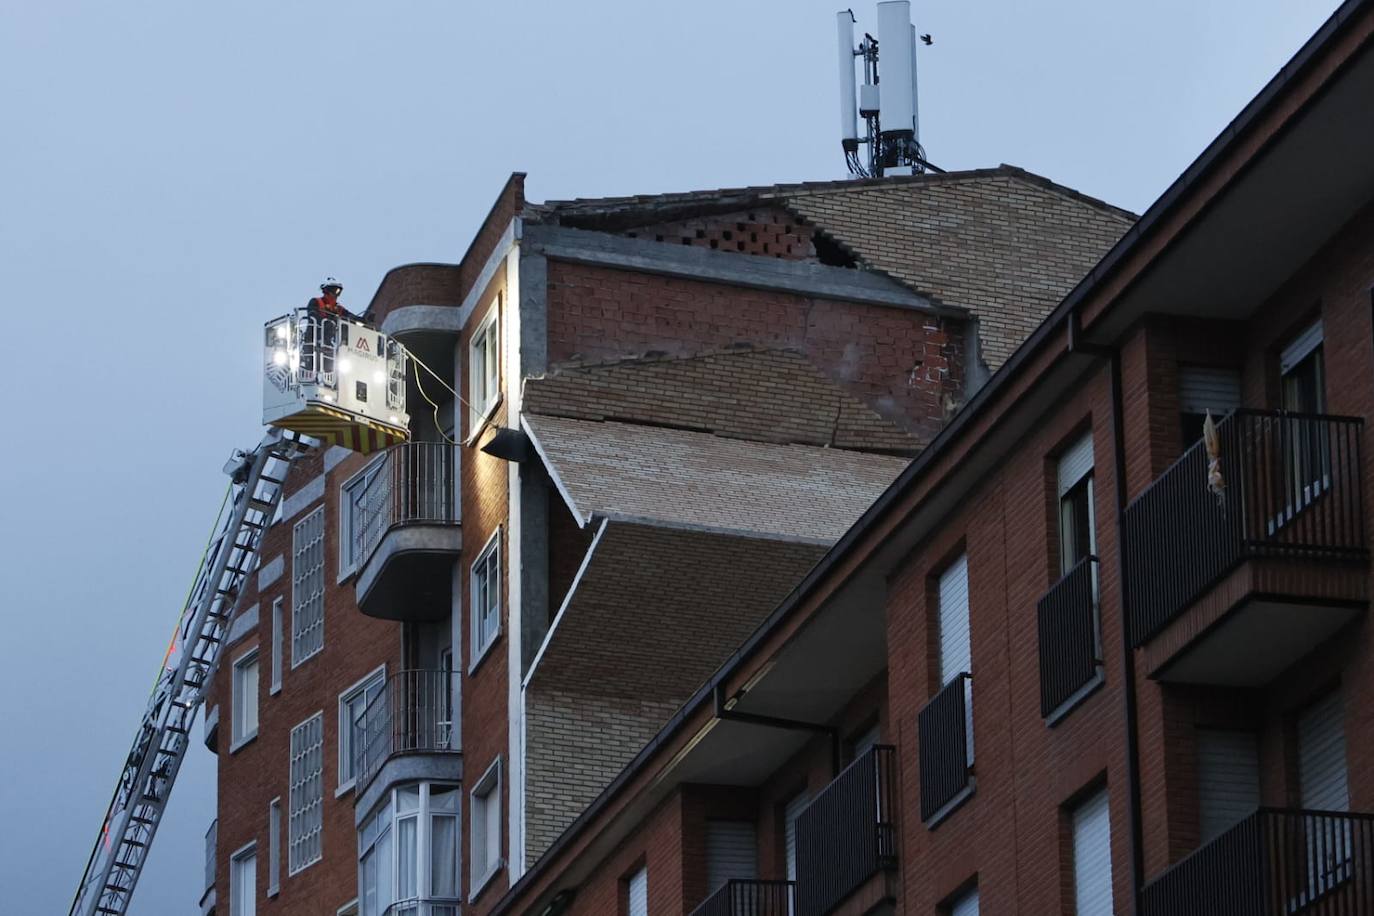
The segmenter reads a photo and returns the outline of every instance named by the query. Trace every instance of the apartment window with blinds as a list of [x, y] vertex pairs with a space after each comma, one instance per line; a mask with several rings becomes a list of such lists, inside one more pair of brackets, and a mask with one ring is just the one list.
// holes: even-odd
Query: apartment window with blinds
[[[942, 690], [962, 674], [972, 674], [971, 653], [968, 565], [967, 554], [962, 554], [939, 576], [938, 587], [939, 674]], [[971, 767], [974, 759], [972, 703], [971, 699], [972, 683], [971, 679], [964, 679], [964, 696], [967, 761]]]
[[232, 672], [232, 718], [231, 753], [257, 736], [258, 729], [258, 703], [259, 673], [258, 652], [255, 647], [234, 660]]
[[1180, 417], [1183, 447], [1187, 449], [1202, 438], [1204, 421], [1209, 412], [1216, 422], [1233, 410], [1241, 406], [1241, 374], [1235, 369], [1184, 365], [1179, 367]]
[[1072, 858], [1075, 916], [1113, 916], [1113, 904], [1110, 841], [1110, 826], [1107, 791], [1104, 787], [1074, 807], [1070, 814], [1072, 838]]
[[635, 871], [625, 880], [626, 888], [625, 899], [626, 903], [625, 912], [626, 916], [648, 916], [647, 877], [647, 865]]
[[470, 603], [471, 607], [471, 640], [469, 670], [474, 669], [494, 642], [499, 632], [501, 611], [501, 602], [500, 529], [498, 528], [471, 567]]
[[324, 507], [321, 506], [296, 524], [293, 534], [292, 650], [292, 664], [293, 668], [321, 651], [324, 643], [324, 544], [325, 522]]
[[290, 736], [288, 830], [288, 874], [294, 874], [322, 859], [323, 767], [323, 712], [321, 711], [292, 729]]
[[232, 854], [230, 861], [230, 880], [229, 887], [230, 905], [229, 909], [231, 916], [256, 916], [256, 843], [251, 843]]
[[497, 758], [479, 780], [471, 792], [470, 813], [470, 872], [471, 896], [475, 897], [504, 865], [501, 855], [501, 759]]
[[273, 600], [271, 611], [271, 677], [269, 689], [269, 693], [275, 695], [281, 691], [284, 648], [284, 600], [279, 597]]
[[500, 327], [499, 316], [502, 298], [498, 295], [496, 302], [474, 334], [469, 347], [469, 389], [472, 412], [469, 434], [475, 433], [479, 424], [483, 421], [497, 402], [500, 392]]
[[706, 841], [708, 884], [708, 893], [713, 893], [730, 880], [752, 880], [758, 877], [755, 827], [753, 821], [725, 820], [709, 820], [707, 824]]
[[1282, 386], [1282, 406], [1287, 410], [1306, 413], [1324, 413], [1326, 407], [1323, 344], [1323, 323], [1319, 320], [1292, 339], [1280, 354], [1280, 371]]
[[1060, 574], [1066, 574], [1084, 559], [1095, 554], [1095, 530], [1093, 469], [1094, 465], [1092, 435], [1088, 432], [1060, 455], [1057, 467], [1057, 485], [1059, 505], [1060, 554]]
[[974, 887], [955, 896], [941, 911], [948, 916], [979, 916], [979, 896], [977, 887]]

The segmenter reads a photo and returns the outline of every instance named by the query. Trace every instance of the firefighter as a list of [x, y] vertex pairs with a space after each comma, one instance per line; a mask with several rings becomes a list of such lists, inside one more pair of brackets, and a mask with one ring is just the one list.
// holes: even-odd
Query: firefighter
[[344, 286], [333, 277], [329, 277], [320, 285], [321, 295], [310, 299], [306, 306], [313, 315], [323, 315], [346, 318], [353, 321], [365, 321], [363, 317], [357, 316], [345, 308], [339, 300]]
[[344, 286], [333, 277], [329, 277], [320, 285], [321, 295], [310, 299], [306, 307], [307, 320], [302, 327], [301, 378], [315, 378], [316, 368], [326, 379], [333, 376], [335, 351], [339, 335], [338, 320], [343, 319], [358, 322], [365, 320], [346, 309], [339, 300]]

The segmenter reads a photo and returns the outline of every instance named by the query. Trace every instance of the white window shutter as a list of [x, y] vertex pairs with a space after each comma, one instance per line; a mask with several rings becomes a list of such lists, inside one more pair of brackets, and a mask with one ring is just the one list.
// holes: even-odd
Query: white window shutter
[[713, 893], [729, 880], [752, 880], [757, 878], [757, 846], [754, 824], [750, 821], [738, 821], [714, 820], [708, 822], [706, 835], [708, 882], [708, 891]]
[[1255, 734], [1250, 732], [1206, 729], [1197, 731], [1197, 749], [1201, 834], [1204, 844], [1255, 811], [1260, 802], [1258, 745]]
[[1073, 812], [1073, 855], [1076, 916], [1113, 916], [1113, 906], [1110, 843], [1110, 827], [1107, 792], [1104, 788], [1079, 805]]
[[1280, 353], [1280, 373], [1285, 375], [1323, 343], [1323, 321], [1318, 320], [1292, 340]]
[[788, 802], [784, 810], [785, 834], [786, 880], [795, 881], [798, 875], [797, 866], [796, 821], [800, 814], [810, 804], [810, 797], [805, 793], [801, 793]]
[[947, 684], [958, 673], [971, 671], [971, 658], [969, 626], [968, 566], [966, 554], [961, 556], [939, 577], [939, 610], [940, 666], [941, 684]]
[[630, 878], [628, 884], [628, 916], [648, 916], [647, 889], [647, 866], [635, 872]]
[[1058, 495], [1061, 499], [1068, 491], [1084, 477], [1092, 472], [1094, 464], [1092, 433], [1088, 431], [1061, 455], [1058, 465]]

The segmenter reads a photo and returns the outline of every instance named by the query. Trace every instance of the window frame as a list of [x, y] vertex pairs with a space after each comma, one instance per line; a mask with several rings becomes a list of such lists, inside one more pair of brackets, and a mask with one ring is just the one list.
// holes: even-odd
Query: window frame
[[[356, 900], [360, 914], [364, 915], [368, 892], [365, 859], [372, 854], [376, 865], [376, 885], [371, 889], [376, 898], [373, 903], [379, 915], [398, 902], [412, 899], [457, 909], [462, 903], [461, 845], [462, 785], [456, 782], [413, 781], [393, 786], [384, 793], [357, 828], [358, 896]], [[436, 818], [452, 818], [454, 833], [453, 885], [456, 893], [452, 896], [434, 895], [434, 825]], [[418, 893], [402, 899], [399, 890], [402, 880], [400, 865], [399, 822], [413, 819], [416, 824], [413, 880]], [[436, 790], [455, 793], [453, 811], [435, 811], [432, 800]], [[416, 789], [416, 807], [410, 811], [399, 811], [399, 794], [406, 789]], [[382, 868], [385, 868], [391, 900], [382, 900]]]
[[[471, 444], [484, 428], [502, 399], [501, 344], [501, 326], [500, 315], [504, 297], [503, 292], [498, 292], [493, 303], [471, 336], [467, 347], [469, 399], [471, 403], [469, 413], [469, 428], [466, 444]], [[483, 395], [478, 395], [479, 386]]]
[[[356, 773], [352, 773], [352, 763], [351, 758], [354, 751], [351, 733], [346, 724], [346, 710], [347, 704], [361, 695], [365, 696], [367, 688], [375, 682], [380, 683], [384, 689], [386, 681], [386, 664], [383, 663], [338, 694], [338, 713], [336, 742], [337, 758], [336, 778], [338, 783], [335, 792], [336, 799], [356, 787]], [[349, 777], [344, 779], [345, 766], [346, 760]], [[346, 736], [349, 742], [347, 753], [344, 746]]]
[[[502, 784], [502, 759], [499, 755], [489, 766], [470, 791], [468, 810], [470, 831], [469, 836], [470, 888], [469, 901], [474, 900], [481, 892], [505, 866], [505, 858], [501, 856], [503, 808], [501, 800]], [[489, 806], [495, 804], [495, 857], [486, 862], [486, 851], [492, 842], [487, 826]], [[483, 843], [479, 845], [477, 835], [479, 810], [482, 814]], [[483, 872], [478, 871], [478, 848], [483, 852]]]
[[[256, 916], [257, 858], [256, 839], [243, 845], [229, 855], [229, 916]], [[242, 867], [242, 863], [251, 858], [253, 862], [254, 879], [253, 884], [254, 891], [250, 903], [252, 908], [246, 912], [242, 907], [242, 899], [237, 892], [240, 884], [239, 871]]]
[[[234, 753], [254, 740], [258, 735], [260, 723], [260, 709], [261, 671], [259, 647], [255, 645], [241, 652], [232, 662], [231, 675], [230, 754]], [[250, 733], [245, 729], [243, 719], [247, 706], [244, 702], [243, 683], [246, 668], [251, 665], [255, 668], [251, 707], [253, 711], [253, 727]]]
[[284, 631], [285, 609], [283, 596], [277, 596], [272, 600], [271, 611], [271, 678], [268, 691], [269, 695], [277, 695], [282, 691], [284, 660], [285, 656]]
[[339, 487], [338, 540], [338, 569], [335, 583], [342, 583], [359, 571], [364, 564], [360, 562], [354, 563], [350, 552], [354, 534], [352, 529], [355, 519], [354, 508], [350, 491], [359, 485], [366, 486], [369, 481], [369, 474], [380, 473], [384, 466], [386, 454], [382, 452], [375, 456], [356, 472], [341, 483]]
[[[325, 601], [325, 580], [327, 573], [327, 559], [325, 547], [327, 532], [327, 518], [325, 514], [325, 506], [321, 504], [301, 518], [293, 527], [292, 542], [292, 585], [291, 632], [291, 666], [293, 670], [310, 659], [320, 655], [324, 649]], [[298, 562], [303, 550], [297, 546], [300, 531], [313, 520], [317, 514], [320, 518], [320, 555], [319, 574], [320, 578], [319, 601], [319, 646], [303, 655], [299, 653], [299, 646], [307, 633], [315, 627], [315, 623], [297, 633], [297, 625], [301, 617], [302, 603], [298, 600], [302, 579], [298, 574]]]
[[268, 807], [268, 848], [269, 852], [268, 871], [268, 886], [266, 894], [268, 898], [275, 898], [280, 892], [281, 877], [280, 871], [282, 813], [281, 796], [277, 796], [270, 801]]
[[[499, 525], [469, 567], [469, 610], [470, 638], [468, 674], [472, 675], [502, 635], [503, 627], [504, 596], [503, 559], [501, 555], [501, 543], [502, 529]], [[478, 575], [487, 573], [486, 567], [493, 556], [495, 560], [495, 587], [496, 603], [494, 624], [485, 642], [480, 642], [480, 628], [484, 609], [480, 607], [477, 599], [478, 591]]]
[[[300, 722], [291, 729], [288, 741], [288, 772], [287, 839], [288, 877], [298, 874], [323, 859], [324, 758], [324, 711], [321, 709]], [[292, 749], [296, 744], [296, 735], [318, 719], [320, 728], [319, 753], [319, 771], [317, 775], [306, 776], [298, 782], [292, 775], [292, 769], [297, 753]], [[295, 825], [301, 821], [312, 807], [319, 811], [319, 825], [316, 831], [320, 839], [318, 854], [307, 861], [293, 862], [293, 852], [298, 843], [306, 843], [311, 832], [305, 833], [298, 838], [294, 835]], [[296, 803], [296, 793], [299, 786], [304, 791], [312, 781], [319, 787], [318, 799], [305, 798], [299, 808]], [[314, 744], [304, 747], [300, 755], [308, 756]]]

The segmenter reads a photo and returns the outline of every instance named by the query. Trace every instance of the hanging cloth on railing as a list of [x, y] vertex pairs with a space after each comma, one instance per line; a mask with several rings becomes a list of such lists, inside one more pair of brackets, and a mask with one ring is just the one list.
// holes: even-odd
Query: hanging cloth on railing
[[1209, 409], [1205, 415], [1203, 427], [1203, 438], [1208, 458], [1207, 471], [1207, 487], [1217, 498], [1219, 504], [1224, 505], [1225, 490], [1226, 484], [1221, 468], [1221, 446], [1218, 431]]

